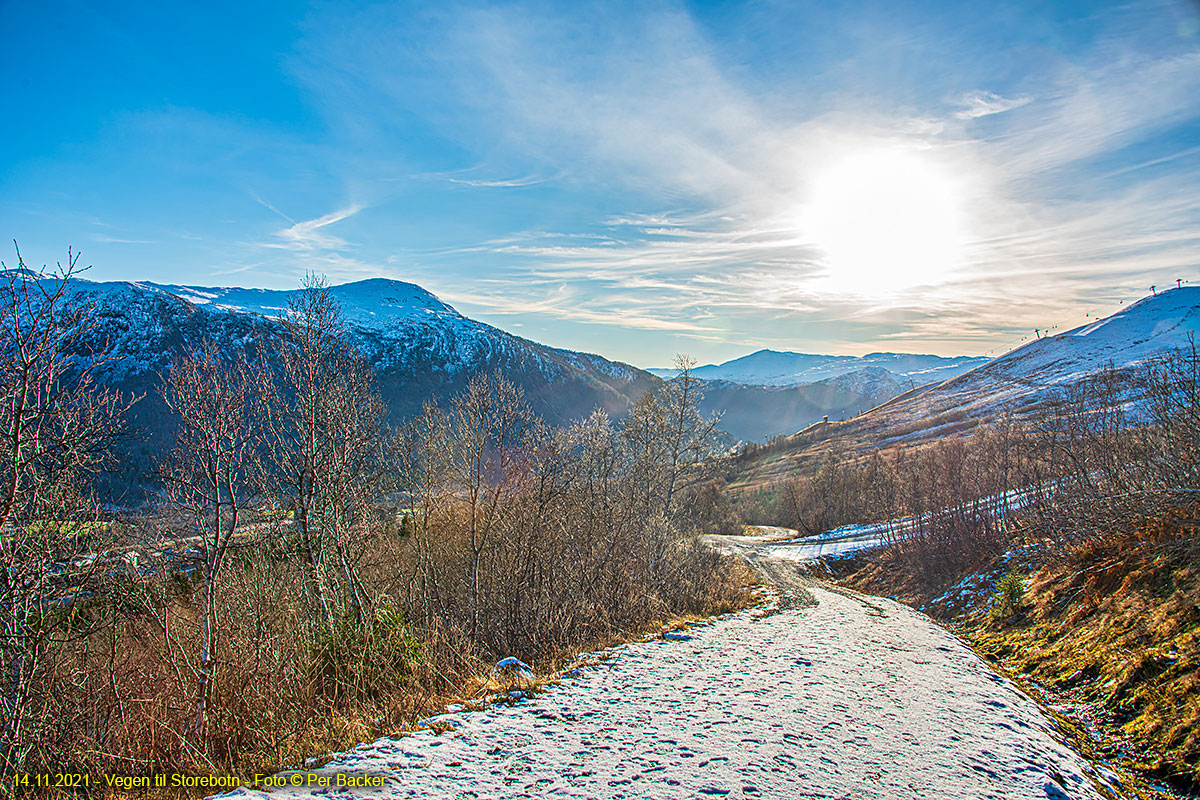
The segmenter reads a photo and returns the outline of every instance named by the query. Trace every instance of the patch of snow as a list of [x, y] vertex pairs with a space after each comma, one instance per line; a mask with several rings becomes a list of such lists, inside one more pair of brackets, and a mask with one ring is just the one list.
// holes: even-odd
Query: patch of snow
[[503, 659], [496, 663], [493, 669], [493, 674], [506, 670], [511, 670], [523, 677], [533, 677], [534, 673], [530, 667], [522, 661], [512, 656]]

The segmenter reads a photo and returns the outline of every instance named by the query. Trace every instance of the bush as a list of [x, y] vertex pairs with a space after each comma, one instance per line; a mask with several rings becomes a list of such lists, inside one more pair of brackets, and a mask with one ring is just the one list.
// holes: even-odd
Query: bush
[[368, 617], [362, 621], [351, 615], [339, 619], [330, 630], [320, 634], [313, 645], [311, 666], [314, 674], [330, 695], [361, 699], [380, 696], [388, 689], [403, 686], [413, 675], [422, 658], [422, 642], [410, 631], [404, 615], [385, 601]]
[[1019, 611], [1023, 605], [1024, 583], [1024, 575], [1014, 568], [1009, 570], [997, 583], [991, 615], [994, 619], [1006, 619], [1011, 617]]

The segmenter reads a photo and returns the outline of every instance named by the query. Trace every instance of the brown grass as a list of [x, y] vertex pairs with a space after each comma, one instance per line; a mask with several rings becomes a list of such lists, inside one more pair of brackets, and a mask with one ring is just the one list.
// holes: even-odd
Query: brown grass
[[[940, 617], [971, 641], [982, 655], [1038, 694], [1057, 704], [1067, 703], [1078, 710], [1072, 721], [1099, 733], [1095, 753], [1188, 793], [1200, 790], [1200, 550], [1195, 533], [1200, 506], [1168, 509], [1152, 520], [1114, 528], [1110, 536], [1090, 542], [1053, 559], [1017, 558], [1021, 569], [1029, 578], [1020, 609], [1011, 615], [989, 614], [990, 592], [984, 592], [983, 601], [969, 607], [931, 602], [973, 570], [965, 567], [957, 573], [921, 572], [892, 550], [870, 558], [836, 563], [845, 584], [862, 591], [891, 596]], [[976, 570], [989, 587], [1008, 568], [998, 559]]]
[[[753, 573], [742, 563], [727, 559], [706, 574], [708, 586], [692, 595], [691, 610], [650, 619], [531, 657], [532, 681], [492, 673], [493, 658], [469, 651], [458, 636], [434, 630], [411, 631], [420, 640], [420, 658], [367, 686], [333, 685], [311, 666], [312, 654], [304, 649], [298, 612], [285, 606], [290, 575], [285, 564], [272, 573], [260, 563], [246, 562], [246, 572], [230, 568], [224, 590], [222, 657], [202, 752], [189, 744], [195, 719], [194, 685], [187, 666], [187, 654], [193, 651], [197, 616], [188, 583], [180, 581], [161, 587], [172, 638], [168, 640], [153, 613], [111, 603], [90, 609], [90, 631], [61, 663], [62, 698], [81, 698], [73, 710], [58, 704], [63, 732], [87, 734], [54, 746], [65, 757], [61, 769], [87, 773], [100, 780], [104, 774], [133, 775], [170, 774], [254, 776], [328, 760], [328, 755], [380, 737], [401, 735], [418, 729], [420, 721], [454, 703], [478, 709], [494, 694], [517, 688], [533, 693], [552, 682], [584, 653], [662, 633], [666, 629], [756, 603]], [[126, 797], [193, 797], [215, 793], [213, 789], [166, 789], [126, 791]], [[103, 786], [91, 792], [96, 796], [120, 797], [120, 792]]]
[[1153, 522], [1077, 550], [1066, 563], [1046, 565], [1034, 574], [1025, 596], [1028, 607], [1024, 614], [1008, 623], [991, 620], [977, 626], [973, 637], [979, 648], [1012, 669], [1054, 689], [1075, 702], [1093, 705], [1095, 720], [1112, 735], [1108, 748], [1115, 754], [1124, 753], [1137, 768], [1179, 788], [1193, 792], [1200, 787], [1200, 566], [1191, 517], [1195, 509], [1176, 510]]

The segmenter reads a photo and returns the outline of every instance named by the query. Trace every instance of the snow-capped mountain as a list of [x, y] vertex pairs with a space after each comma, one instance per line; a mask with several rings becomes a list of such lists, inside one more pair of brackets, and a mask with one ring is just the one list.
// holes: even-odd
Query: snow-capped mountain
[[[553, 348], [529, 341], [468, 318], [417, 285], [386, 279], [371, 279], [330, 288], [339, 302], [351, 341], [362, 350], [382, 378], [401, 376], [423, 384], [459, 384], [481, 369], [499, 368], [525, 379], [532, 404], [553, 420], [577, 415], [562, 393], [582, 401], [594, 393], [595, 405], [615, 411], [622, 410], [633, 397], [656, 382], [645, 372], [598, 356]], [[232, 348], [255, 342], [259, 337], [276, 335], [279, 316], [285, 313], [293, 291], [183, 286], [120, 282], [101, 283], [75, 279], [74, 300], [91, 304], [116, 359], [109, 369], [113, 377], [130, 378], [162, 371], [181, 350], [209, 336]], [[391, 397], [393, 412], [421, 405]], [[551, 398], [532, 377], [557, 386]]]
[[[779, 434], [789, 434], [827, 416], [835, 420], [855, 416], [906, 391], [952, 378], [989, 361], [981, 357], [944, 357], [933, 355], [896, 353], [874, 353], [863, 356], [838, 356], [761, 350], [735, 360], [693, 368], [692, 374], [707, 381], [703, 410], [722, 414], [722, 428], [743, 439], [756, 441]], [[677, 374], [675, 369], [650, 369], [652, 373], [667, 380]]]
[[[564, 423], [600, 408], [619, 416], [642, 394], [659, 383], [658, 379], [644, 371], [591, 354], [553, 348], [521, 338], [466, 317], [418, 285], [385, 279], [371, 279], [330, 288], [340, 303], [350, 339], [375, 368], [377, 382], [394, 421], [417, 414], [426, 400], [446, 397], [464, 387], [473, 374], [496, 371], [521, 386], [533, 410], [553, 424]], [[166, 285], [125, 282], [94, 282], [76, 278], [72, 282], [72, 302], [87, 304], [97, 325], [95, 346], [105, 348], [115, 357], [100, 374], [106, 384], [146, 398], [134, 406], [134, 427], [145, 435], [132, 449], [132, 462], [146, 472], [170, 435], [171, 424], [157, 392], [162, 376], [181, 353], [209, 339], [228, 349], [262, 347], [280, 332], [278, 317], [286, 311], [291, 291]]]
[[1003, 407], [1034, 415], [1062, 389], [1110, 367], [1126, 374], [1136, 374], [1144, 365], [1171, 352], [1189, 347], [1200, 328], [1200, 287], [1181, 287], [1147, 297], [1105, 318], [1056, 335], [1033, 340], [993, 360], [942, 383], [911, 391], [886, 405], [889, 417], [903, 410], [913, 416], [935, 414], [957, 409], [972, 417], [982, 417]]
[[1112, 364], [1119, 368], [1130, 368], [1160, 356], [1168, 351], [1189, 346], [1189, 336], [1195, 336], [1200, 327], [1200, 287], [1182, 287], [1147, 297], [1108, 317], [1056, 335], [1034, 340], [996, 359], [984, 367], [964, 376], [968, 385], [990, 377], [1015, 379], [1032, 386], [1048, 386], [1071, 382]]
[[[349, 335], [382, 376], [397, 372], [417, 378], [438, 375], [456, 383], [456, 377], [486, 367], [504, 366], [539, 373], [547, 382], [570, 382], [584, 374], [595, 389], [602, 384], [619, 391], [632, 382], [649, 386], [654, 380], [640, 370], [596, 356], [548, 347], [517, 337], [464, 316], [416, 284], [384, 279], [373, 279], [330, 287], [340, 305]], [[199, 337], [210, 336], [231, 347], [253, 342], [258, 336], [273, 335], [294, 291], [186, 286], [119, 282], [101, 283], [75, 279], [74, 298], [92, 305], [117, 360], [111, 368], [115, 375], [134, 376], [163, 370], [181, 347], [195, 344]], [[551, 417], [559, 417], [561, 409], [545, 408]], [[599, 404], [607, 408], [615, 398]]]
[[[890, 372], [901, 385], [910, 386], [943, 381], [987, 362], [988, 358], [967, 356], [953, 357], [919, 354], [893, 353], [873, 353], [862, 356], [839, 356], [777, 351], [765, 349], [724, 363], [706, 365], [695, 368], [692, 373], [701, 378], [753, 385], [790, 386], [815, 382], [866, 369], [884, 369]], [[650, 369], [658, 377], [669, 378], [675, 373], [670, 369]]]
[[1127, 375], [1134, 375], [1146, 364], [1171, 352], [1188, 347], [1200, 326], [1200, 287], [1183, 287], [1149, 296], [1106, 318], [1054, 335], [1037, 339], [947, 382], [897, 399], [895, 412], [906, 408], [910, 414], [942, 414], [953, 409], [973, 418], [983, 418], [1004, 407], [1029, 417], [1043, 412], [1044, 404], [1059, 395], [1062, 389], [1110, 367]]

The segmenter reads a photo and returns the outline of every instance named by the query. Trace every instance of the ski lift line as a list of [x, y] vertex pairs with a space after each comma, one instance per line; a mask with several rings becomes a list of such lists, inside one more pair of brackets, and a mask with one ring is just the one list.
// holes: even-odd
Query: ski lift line
[[[1027, 334], [986, 351], [986, 355], [991, 356], [1001, 349], [1000, 354], [1008, 353], [1030, 339]], [[1107, 307], [1095, 307], [1085, 313], [1085, 321], [1083, 325], [1098, 322], [1102, 317], [1098, 316]], [[1057, 324], [1046, 328], [1041, 327], [1035, 328], [1035, 332], [1039, 332], [1043, 335], [1036, 336], [1036, 339], [1048, 338], [1051, 331], [1063, 331], [1064, 320]], [[1175, 279], [1180, 284], [1175, 288], [1181, 288], [1182, 284], [1190, 282], [1186, 279]], [[1137, 298], [1136, 302], [1156, 295], [1143, 295]], [[1064, 328], [1070, 330], [1081, 325], [1076, 325], [1071, 328]], [[1123, 309], [1125, 301], [1121, 300], [1121, 305]]]

